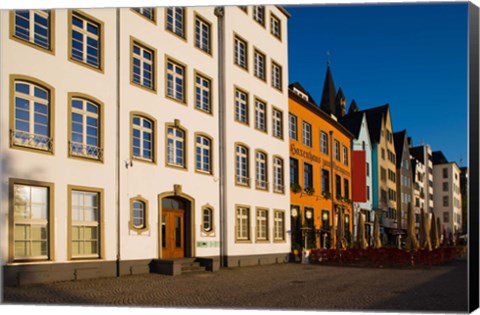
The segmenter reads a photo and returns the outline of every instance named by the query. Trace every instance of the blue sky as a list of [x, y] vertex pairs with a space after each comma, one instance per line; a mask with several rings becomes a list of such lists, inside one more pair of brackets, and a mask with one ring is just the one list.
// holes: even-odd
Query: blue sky
[[289, 83], [300, 82], [319, 104], [327, 66], [327, 51], [330, 55], [331, 68], [336, 88], [341, 87], [347, 99], [347, 107], [354, 97], [361, 110], [390, 103], [394, 132], [406, 129], [414, 145], [430, 144], [433, 151], [441, 150], [448, 160], [467, 165], [467, 129], [468, 7], [467, 3], [452, 3], [420, 4], [343, 5], [285, 6], [291, 14], [288, 30], [289, 52]]

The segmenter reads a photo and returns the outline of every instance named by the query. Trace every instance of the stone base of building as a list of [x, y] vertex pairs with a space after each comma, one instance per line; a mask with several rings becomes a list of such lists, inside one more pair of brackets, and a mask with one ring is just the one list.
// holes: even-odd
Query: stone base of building
[[285, 253], [268, 254], [256, 255], [229, 256], [225, 257], [225, 267], [238, 267], [260, 265], [264, 265], [280, 263], [287, 263], [289, 260], [289, 252]]

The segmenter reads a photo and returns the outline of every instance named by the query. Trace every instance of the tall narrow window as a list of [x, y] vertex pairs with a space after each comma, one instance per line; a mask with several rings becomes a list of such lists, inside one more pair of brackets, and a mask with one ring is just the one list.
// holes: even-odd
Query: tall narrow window
[[282, 211], [275, 210], [274, 213], [274, 241], [284, 241], [285, 239], [285, 219], [284, 212]]
[[30, 82], [19, 80], [14, 80], [14, 114], [13, 120], [14, 122], [13, 130], [11, 132], [11, 145], [31, 148], [46, 151], [52, 151], [53, 147], [53, 140], [51, 136], [51, 117], [50, 90], [36, 84]]
[[185, 38], [185, 9], [181, 7], [169, 7], [166, 11], [166, 29], [171, 32], [183, 38]]
[[298, 128], [297, 117], [294, 115], [290, 113], [289, 114], [289, 135], [290, 139], [298, 140]]
[[154, 162], [154, 125], [153, 121], [145, 117], [137, 115], [132, 115], [132, 157], [138, 159], [147, 161]]
[[255, 128], [262, 131], [266, 132], [267, 131], [266, 118], [266, 103], [261, 101], [257, 99], [255, 99]]
[[235, 35], [234, 42], [234, 63], [239, 66], [243, 68], [248, 69], [248, 49], [247, 42], [243, 40], [239, 37]]
[[82, 14], [75, 12], [71, 14], [71, 32], [70, 36], [71, 44], [70, 58], [74, 60], [99, 69], [101, 68], [101, 23], [87, 18]]
[[321, 180], [322, 182], [322, 193], [330, 193], [330, 180], [329, 171], [324, 169], [322, 169], [322, 176]]
[[272, 35], [281, 40], [281, 23], [280, 19], [275, 16], [276, 15], [271, 14], [270, 17], [270, 31]]
[[154, 21], [155, 21], [155, 8], [148, 8], [144, 7], [142, 8], [133, 8], [134, 12], [135, 11], [149, 20]]
[[337, 199], [342, 196], [341, 191], [342, 193], [341, 186], [341, 177], [339, 175], [335, 175], [336, 191], [335, 191]]
[[49, 221], [51, 208], [50, 192], [51, 186], [37, 185], [16, 183], [11, 186], [13, 190], [13, 208], [12, 219], [13, 239], [10, 245], [13, 249], [12, 252], [14, 260], [44, 260], [49, 259], [49, 254], [51, 243], [50, 234], [51, 226], [51, 222]]
[[340, 161], [340, 142], [338, 140], [334, 140], [334, 148], [335, 160]]
[[239, 241], [246, 241], [250, 239], [250, 209], [246, 207], [237, 207], [236, 212], [236, 240]]
[[198, 109], [203, 111], [207, 113], [211, 113], [211, 80], [197, 73], [195, 76], [195, 107]]
[[195, 22], [195, 47], [199, 48], [200, 49], [209, 54], [211, 53], [211, 33], [210, 29], [211, 29], [210, 23], [209, 23], [203, 19], [197, 16], [196, 15]]
[[242, 123], [247, 124], [249, 123], [249, 117], [248, 98], [248, 94], [238, 89], [235, 89], [235, 120]]
[[100, 192], [72, 189], [70, 190], [71, 206], [71, 254], [72, 258], [100, 258], [100, 252]]
[[291, 158], [290, 159], [290, 182], [291, 184], [296, 183], [294, 184], [299, 184], [299, 164], [297, 159]]
[[349, 199], [350, 199], [349, 188], [349, 180], [345, 178], [344, 179], [344, 198]]
[[281, 91], [282, 89], [282, 67], [276, 63], [272, 61], [271, 73], [272, 79], [272, 86], [277, 89]]
[[261, 241], [267, 241], [268, 239], [268, 210], [264, 209], [257, 209], [257, 219], [256, 240]]
[[265, 26], [265, 7], [263, 6], [254, 6], [253, 9], [253, 19], [260, 24], [260, 25]]
[[283, 159], [274, 156], [273, 161], [273, 188], [274, 192], [283, 193], [284, 193], [284, 172]]
[[97, 160], [101, 160], [103, 155], [100, 138], [100, 106], [97, 104], [89, 100], [80, 98], [72, 98], [71, 103], [71, 116], [69, 152], [72, 156], [88, 157]]
[[187, 102], [186, 101], [185, 85], [186, 77], [185, 70], [185, 66], [182, 65], [169, 59], [167, 61], [167, 96], [183, 103]]
[[349, 161], [348, 154], [348, 148], [345, 146], [343, 146], [343, 164], [346, 166], [348, 166], [349, 162], [347, 161]]
[[311, 188], [313, 188], [313, 169], [312, 165], [308, 163], [304, 163], [304, 189]]
[[185, 168], [186, 167], [185, 160], [185, 135], [184, 131], [180, 129], [175, 127], [169, 126], [167, 129], [167, 164], [173, 166]]
[[255, 156], [256, 168], [256, 188], [264, 190], [268, 189], [267, 165], [267, 156], [265, 153], [261, 152], [256, 152]]
[[257, 50], [254, 50], [254, 75], [262, 80], [266, 81], [266, 59], [265, 54], [262, 53]]
[[51, 11], [47, 10], [14, 10], [14, 28], [13, 33], [14, 37], [45, 49], [52, 50], [51, 27]]
[[250, 184], [249, 173], [249, 160], [248, 162], [249, 156], [248, 158], [249, 153], [247, 148], [241, 145], [236, 145], [236, 184], [245, 186], [249, 186]]
[[281, 111], [274, 109], [272, 111], [272, 128], [273, 136], [280, 139], [283, 139], [283, 115]]
[[207, 137], [200, 135], [196, 135], [196, 170], [204, 173], [211, 174], [212, 172], [212, 151], [211, 140]]
[[321, 139], [320, 148], [321, 152], [328, 155], [329, 154], [328, 149], [328, 137], [327, 133], [323, 132], [320, 132], [320, 141]]
[[155, 90], [154, 70], [155, 60], [155, 54], [154, 50], [138, 43], [139, 42], [133, 41], [132, 44], [132, 52], [131, 59], [132, 67], [131, 65], [132, 75], [131, 79], [133, 83], [134, 83], [149, 89]]
[[303, 144], [310, 147], [312, 146], [311, 127], [312, 126], [308, 123], [304, 121], [303, 124], [302, 132], [303, 138]]
[[203, 232], [209, 233], [213, 231], [213, 209], [209, 207], [203, 207], [202, 212], [202, 228]]

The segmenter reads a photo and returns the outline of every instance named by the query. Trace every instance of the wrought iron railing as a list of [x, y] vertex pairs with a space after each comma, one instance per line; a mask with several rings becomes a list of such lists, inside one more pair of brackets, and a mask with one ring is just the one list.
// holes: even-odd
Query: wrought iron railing
[[85, 157], [97, 160], [102, 160], [103, 156], [103, 149], [99, 147], [90, 145], [86, 145], [81, 143], [73, 142], [69, 142], [69, 151], [71, 156], [74, 156]]
[[16, 130], [10, 130], [10, 138], [12, 145], [26, 147], [41, 150], [48, 151], [52, 151], [53, 147], [53, 140], [51, 137], [47, 136], [30, 133], [24, 131]]

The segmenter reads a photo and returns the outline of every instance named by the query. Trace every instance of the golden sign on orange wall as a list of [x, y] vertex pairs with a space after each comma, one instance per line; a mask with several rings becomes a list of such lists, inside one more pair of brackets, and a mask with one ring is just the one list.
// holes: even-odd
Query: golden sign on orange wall
[[302, 149], [295, 147], [295, 144], [290, 144], [290, 154], [293, 156], [300, 156], [307, 160], [318, 163], [320, 163], [321, 159], [319, 156], [312, 154], [312, 152], [310, 151], [306, 151]]

